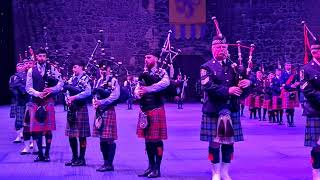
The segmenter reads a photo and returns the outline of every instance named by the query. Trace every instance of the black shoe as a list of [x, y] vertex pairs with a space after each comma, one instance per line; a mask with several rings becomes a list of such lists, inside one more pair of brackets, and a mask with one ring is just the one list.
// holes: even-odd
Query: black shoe
[[20, 152], [20, 155], [24, 155], [31, 154], [30, 152]]
[[70, 166], [75, 162], [76, 162], [78, 158], [72, 158], [71, 160], [66, 162], [65, 165], [66, 166]]
[[44, 162], [50, 162], [51, 160], [50, 161], [50, 156], [49, 155], [45, 155], [44, 158]]
[[39, 154], [36, 158], [35, 160], [34, 158], [34, 162], [44, 162], [45, 158], [43, 156], [39, 156]]
[[147, 177], [152, 171], [152, 169], [151, 168], [147, 168], [149, 169], [145, 170], [143, 174], [139, 174], [138, 177]]
[[78, 160], [72, 163], [71, 166], [86, 166], [86, 161], [83, 159], [78, 159]]
[[106, 165], [106, 171], [114, 171], [114, 166], [112, 165]]
[[154, 170], [146, 177], [151, 178], [157, 178], [161, 176], [160, 171], [161, 170], [156, 169]]
[[96, 171], [100, 172], [113, 171], [114, 171], [114, 167], [111, 165], [112, 166], [108, 165], [103, 165], [99, 167]]

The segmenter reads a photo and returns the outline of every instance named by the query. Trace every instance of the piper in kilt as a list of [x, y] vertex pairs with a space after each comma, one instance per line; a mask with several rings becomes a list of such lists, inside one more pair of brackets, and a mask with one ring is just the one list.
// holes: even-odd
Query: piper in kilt
[[[23, 135], [25, 148], [19, 153], [22, 155], [30, 154], [30, 148], [32, 148], [34, 154], [37, 154], [38, 152], [37, 146], [35, 142], [34, 144], [33, 142], [35, 138], [33, 136], [33, 140], [31, 141], [32, 134], [30, 131], [30, 117], [29, 108], [32, 107], [32, 104], [30, 95], [28, 93], [28, 97], [26, 105], [26, 109], [24, 113], [23, 126]], [[34, 62], [32, 58], [28, 58], [23, 60], [26, 70], [25, 72], [27, 73], [30, 68], [33, 68], [34, 64]], [[24, 82], [24, 87], [26, 83], [27, 82]]]
[[282, 81], [282, 86], [283, 88], [281, 92], [282, 104], [282, 109], [286, 109], [286, 113], [287, 121], [289, 127], [294, 127], [294, 111], [295, 107], [299, 107], [298, 87], [300, 83], [298, 79], [298, 75], [291, 70], [291, 63], [286, 61], [285, 66], [285, 70], [282, 75], [281, 77]]
[[[87, 105], [87, 100], [91, 93], [91, 86], [89, 82], [89, 76], [85, 73], [84, 69], [86, 64], [81, 60], [73, 63], [73, 76], [68, 80], [68, 84], [65, 84], [64, 88], [67, 92], [66, 101], [69, 107], [67, 114], [67, 121], [65, 133], [69, 138], [69, 141], [72, 152], [72, 159], [64, 164], [66, 166], [86, 166], [85, 155], [87, 143], [87, 139], [90, 135], [90, 128], [88, 110]], [[77, 137], [79, 140], [79, 146], [80, 152], [78, 155], [78, 142]]]
[[282, 100], [280, 96], [282, 87], [280, 86], [282, 85], [281, 80], [281, 73], [282, 73], [281, 69], [276, 69], [275, 76], [272, 80], [271, 84], [272, 92], [272, 107], [273, 111], [272, 113], [274, 117], [272, 122], [275, 123], [275, 119], [276, 119], [278, 124], [281, 125], [283, 124], [283, 113], [282, 104]]
[[[140, 177], [156, 178], [161, 176], [160, 169], [162, 159], [163, 155], [163, 150], [164, 146], [163, 141], [167, 139], [167, 131], [166, 118], [163, 99], [163, 94], [160, 92], [165, 89], [169, 86], [170, 82], [167, 72], [164, 70], [160, 69], [159, 76], [158, 80], [151, 82], [147, 82], [147, 77], [156, 77], [157, 64], [158, 54], [154, 52], [150, 52], [145, 57], [145, 61], [146, 67], [145, 71], [139, 78], [139, 82], [135, 89], [135, 95], [140, 101], [140, 108], [139, 119], [137, 127], [137, 134], [139, 138], [145, 138], [145, 146], [148, 157], [149, 164], [147, 169], [143, 173], [138, 175]], [[141, 117], [145, 117], [147, 126], [143, 127], [139, 125], [141, 125]]]
[[[115, 156], [116, 149], [116, 145], [115, 140], [117, 140], [117, 125], [115, 107], [120, 96], [120, 87], [116, 78], [112, 76], [111, 71], [110, 65], [100, 64], [100, 74], [101, 78], [98, 80], [94, 86], [93, 93], [94, 98], [93, 99], [93, 107], [95, 108], [95, 112], [93, 130], [93, 137], [100, 137], [100, 149], [102, 153], [104, 161], [104, 164], [96, 170], [100, 172], [110, 171], [114, 171], [113, 161]], [[94, 91], [100, 88], [104, 92], [106, 92], [106, 95], [103, 95], [103, 93], [98, 93]], [[102, 107], [105, 107], [103, 111]]]
[[[16, 94], [15, 94], [16, 92], [12, 87], [13, 82], [15, 77], [15, 73], [14, 75], [10, 76], [9, 81], [9, 87], [11, 94], [11, 99], [10, 108], [9, 117], [11, 118], [15, 118], [16, 108]], [[16, 69], [17, 73], [19, 68], [20, 70], [20, 67], [18, 66], [16, 66]]]
[[24, 64], [21, 62], [19, 62], [16, 67], [17, 72], [15, 74], [10, 80], [10, 82], [9, 86], [13, 94], [14, 102], [15, 102], [14, 106], [14, 110], [15, 124], [14, 124], [16, 132], [16, 139], [12, 142], [15, 143], [20, 143], [22, 142], [23, 134], [23, 122], [24, 114], [26, 106], [25, 106], [27, 99], [27, 94], [25, 90], [26, 75], [25, 68]]
[[308, 147], [312, 147], [311, 153], [313, 172], [313, 180], [320, 180], [320, 137], [320, 96], [320, 42], [317, 42], [311, 46], [311, 52], [313, 59], [307, 64], [302, 67], [300, 73], [301, 89], [306, 99], [304, 107], [304, 112], [306, 116], [306, 121], [305, 138], [304, 145]]
[[257, 71], [256, 74], [256, 78], [253, 84], [254, 85], [254, 89], [253, 90], [255, 95], [254, 104], [255, 111], [259, 113], [258, 114], [259, 121], [262, 121], [261, 110], [263, 103], [263, 98], [264, 94], [263, 89], [263, 75], [261, 71]]
[[264, 81], [264, 85], [263, 89], [264, 93], [263, 110], [263, 120], [267, 119], [265, 117], [268, 110], [268, 116], [269, 122], [270, 122], [274, 121], [271, 119], [275, 117], [274, 116], [272, 112], [272, 95], [271, 82], [274, 77], [274, 75], [273, 73], [269, 73], [268, 77]]
[[[200, 68], [201, 82], [205, 95], [202, 111], [202, 116], [200, 136], [200, 140], [209, 142], [209, 159], [212, 163], [212, 180], [220, 180], [220, 175], [222, 179], [231, 179], [228, 172], [231, 161], [233, 158], [234, 146], [234, 142], [244, 141], [240, 119], [240, 105], [239, 100], [248, 92], [248, 87], [252, 84], [250, 80], [245, 79], [246, 75], [242, 75], [243, 79], [239, 81], [239, 74], [235, 72], [231, 65], [233, 64], [227, 59], [228, 51], [228, 46], [224, 37], [218, 35], [213, 37], [212, 48], [213, 59], [204, 64]], [[221, 169], [220, 167], [220, 146], [221, 148], [222, 160]]]
[[[52, 139], [52, 130], [56, 129], [55, 119], [54, 100], [54, 94], [58, 92], [62, 89], [63, 82], [58, 71], [51, 65], [46, 62], [47, 58], [47, 53], [44, 49], [40, 49], [36, 56], [38, 61], [36, 65], [28, 70], [27, 75], [26, 90], [28, 94], [32, 96], [32, 104], [29, 109], [30, 117], [30, 131], [35, 135], [37, 143], [39, 150], [38, 157], [33, 161], [37, 162], [41, 161], [48, 162], [51, 160], [49, 155]], [[45, 134], [46, 143], [45, 154], [43, 154], [42, 147], [42, 135]]]

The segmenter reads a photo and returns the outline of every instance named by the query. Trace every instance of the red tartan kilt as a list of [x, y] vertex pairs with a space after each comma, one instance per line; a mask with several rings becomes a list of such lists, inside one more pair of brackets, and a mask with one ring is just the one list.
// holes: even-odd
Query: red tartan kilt
[[[109, 109], [102, 115], [102, 117], [103, 121], [101, 130], [98, 130], [93, 123], [93, 131], [92, 136], [101, 138], [110, 139], [116, 140], [118, 138], [117, 133], [117, 125], [115, 108], [113, 107]], [[93, 118], [96, 119], [96, 116]], [[95, 111], [94, 114], [96, 114]]]
[[249, 107], [254, 107], [255, 103], [255, 98], [251, 93], [245, 100], [245, 105]]
[[51, 98], [46, 101], [46, 105], [45, 107], [47, 112], [47, 116], [43, 123], [38, 122], [35, 117], [35, 114], [38, 107], [38, 105], [34, 103], [28, 107], [30, 115], [30, 131], [32, 132], [51, 131], [56, 129], [55, 116], [54, 102], [53, 98]]
[[269, 109], [267, 110], [272, 109], [272, 100], [264, 100], [263, 102], [263, 106], [261, 106], [265, 109]]
[[254, 107], [257, 108], [261, 108], [263, 105], [263, 96], [255, 96], [254, 103]]
[[158, 108], [145, 112], [147, 116], [148, 122], [148, 127], [147, 127], [144, 129], [140, 128], [138, 123], [137, 127], [137, 134], [139, 138], [144, 138], [147, 140], [164, 140], [168, 138], [167, 135], [167, 130], [166, 119], [165, 110], [163, 106]]
[[273, 96], [272, 99], [272, 109], [274, 110], [278, 110], [282, 109], [282, 100], [280, 96]]
[[299, 107], [299, 101], [298, 92], [297, 91], [293, 91], [295, 92], [291, 92], [295, 94], [295, 97], [292, 99], [290, 99], [290, 93], [288, 92], [284, 92], [282, 96], [282, 108], [285, 109], [294, 109], [295, 107]]

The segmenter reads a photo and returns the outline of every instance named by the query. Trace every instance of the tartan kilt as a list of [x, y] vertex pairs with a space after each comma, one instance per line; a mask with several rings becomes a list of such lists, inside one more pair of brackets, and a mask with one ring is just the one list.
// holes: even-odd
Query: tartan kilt
[[254, 103], [254, 107], [257, 108], [261, 108], [263, 105], [263, 100], [264, 102], [263, 97], [264, 96], [257, 95], [256, 97], [255, 95]]
[[292, 99], [290, 99], [290, 93], [288, 92], [284, 92], [282, 96], [282, 108], [285, 109], [294, 109], [295, 107], [299, 107], [299, 101], [298, 92], [296, 91], [291, 92], [295, 94], [295, 97]]
[[[118, 138], [117, 133], [117, 125], [115, 108], [113, 107], [112, 107], [102, 114], [102, 120], [103, 118], [101, 130], [97, 129], [93, 123], [93, 131], [92, 136], [95, 137], [110, 139], [116, 140]], [[94, 116], [94, 120], [96, 119], [96, 115]], [[93, 113], [96, 114], [95, 112]]]
[[16, 106], [16, 114], [15, 125], [15, 129], [18, 130], [22, 128], [23, 126], [24, 118], [25, 116], [26, 106]]
[[251, 94], [249, 96], [245, 98], [245, 105], [249, 107], [254, 107], [255, 103], [255, 96]]
[[54, 100], [55, 99], [51, 98], [46, 101], [46, 106], [47, 116], [43, 123], [38, 122], [36, 118], [35, 119], [35, 114], [38, 107], [39, 106], [35, 103], [32, 103], [31, 107], [29, 108], [30, 118], [30, 131], [32, 132], [51, 131], [56, 129], [55, 114], [54, 104]]
[[307, 117], [306, 120], [305, 137], [304, 146], [312, 147], [319, 146], [317, 143], [318, 139], [319, 141], [320, 133], [320, 117]]
[[264, 99], [263, 104], [262, 108], [263, 106], [263, 108], [268, 110], [272, 110], [272, 100], [271, 99], [265, 100], [267, 99]]
[[78, 108], [76, 112], [76, 117], [75, 124], [71, 127], [67, 120], [66, 126], [65, 135], [71, 137], [89, 137], [91, 133], [90, 134], [90, 129], [89, 116], [88, 109], [86, 105], [79, 107]]
[[16, 104], [11, 104], [10, 109], [10, 118], [15, 118], [16, 114]]
[[139, 138], [144, 138], [147, 140], [165, 140], [168, 138], [167, 133], [166, 116], [164, 106], [161, 106], [161, 107], [151, 110], [144, 112], [147, 116], [148, 122], [148, 126], [144, 129], [140, 128], [138, 123], [136, 133]]
[[[213, 142], [214, 140], [217, 135], [217, 130], [218, 116], [213, 116], [206, 114], [202, 114], [201, 128], [200, 135], [200, 140], [203, 141]], [[238, 112], [233, 112], [235, 113], [231, 113], [232, 125], [233, 125], [234, 133], [234, 137], [233, 137], [235, 142], [244, 141], [244, 140], [241, 123], [240, 118], [240, 113]]]
[[282, 98], [279, 96], [273, 96], [272, 99], [272, 110], [278, 110], [282, 109]]

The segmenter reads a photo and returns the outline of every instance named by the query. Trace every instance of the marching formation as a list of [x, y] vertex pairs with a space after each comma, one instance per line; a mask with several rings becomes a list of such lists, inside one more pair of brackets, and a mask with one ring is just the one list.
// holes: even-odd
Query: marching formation
[[[113, 161], [116, 154], [117, 144], [117, 120], [115, 108], [120, 101], [123, 88], [127, 92], [126, 102], [130, 111], [134, 102], [138, 102], [140, 107], [138, 117], [136, 135], [140, 138], [145, 139], [145, 146], [148, 162], [148, 167], [139, 177], [157, 178], [161, 176], [160, 168], [164, 152], [164, 142], [168, 137], [167, 133], [166, 114], [164, 106], [164, 97], [173, 97], [178, 105], [178, 109], [183, 109], [183, 102], [189, 78], [179, 70], [176, 80], [173, 80], [173, 59], [180, 53], [173, 50], [170, 44], [170, 30], [160, 54], [153, 49], [145, 55], [145, 63], [144, 72], [136, 77], [127, 73], [126, 80], [121, 88], [111, 62], [106, 62], [97, 63], [91, 59], [88, 63], [77, 59], [72, 62], [72, 77], [63, 78], [59, 69], [47, 60], [48, 56], [46, 49], [41, 49], [35, 53], [29, 46], [30, 57], [20, 58], [16, 68], [16, 73], [9, 79], [10, 89], [13, 95], [10, 113], [10, 117], [15, 119], [16, 139], [12, 142], [17, 143], [24, 142], [25, 148], [19, 153], [23, 155], [32, 153], [37, 155], [35, 162], [50, 162], [50, 150], [53, 137], [52, 131], [56, 130], [55, 113], [55, 96], [63, 92], [66, 106], [67, 116], [65, 134], [69, 139], [72, 157], [64, 166], [86, 166], [86, 159], [87, 137], [93, 136], [100, 139], [100, 148], [104, 163], [96, 170], [100, 172], [114, 171]], [[284, 125], [284, 115], [288, 127], [295, 127], [294, 109], [300, 107], [300, 102], [304, 110], [304, 114], [307, 118], [305, 140], [305, 146], [312, 147], [311, 155], [314, 179], [320, 180], [320, 122], [320, 45], [319, 40], [309, 47], [313, 59], [302, 67], [297, 66], [286, 60], [283, 70], [278, 61], [278, 69], [266, 71], [263, 66], [254, 69], [252, 56], [255, 47], [253, 43], [249, 46], [242, 45], [239, 40], [236, 44], [228, 44], [226, 38], [221, 32], [218, 25], [217, 19], [213, 17], [214, 24], [217, 34], [212, 40], [211, 49], [213, 58], [200, 67], [200, 80], [203, 93], [203, 99], [200, 140], [208, 142], [208, 158], [212, 165], [212, 180], [231, 180], [229, 170], [235, 148], [234, 143], [244, 140], [240, 118], [244, 116], [244, 108], [248, 107], [251, 119]], [[238, 48], [238, 61], [233, 61], [230, 57], [228, 49], [231, 45]], [[249, 50], [248, 62], [243, 62], [241, 49]], [[88, 114], [88, 106], [91, 102], [94, 109], [94, 115]], [[88, 72], [94, 65], [98, 68], [97, 73]], [[91, 115], [95, 122], [90, 126], [89, 119]], [[310, 32], [304, 22], [305, 31]]]

